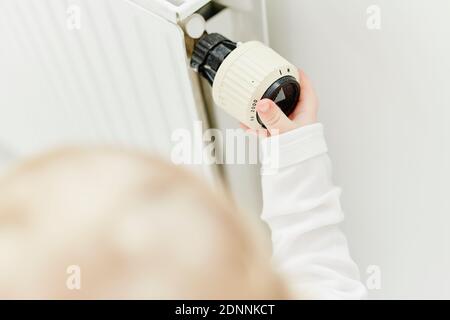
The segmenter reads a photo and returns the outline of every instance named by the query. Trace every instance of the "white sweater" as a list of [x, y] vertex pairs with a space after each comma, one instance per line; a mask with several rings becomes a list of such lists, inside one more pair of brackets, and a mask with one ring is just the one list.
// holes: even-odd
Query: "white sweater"
[[[331, 166], [321, 124], [317, 123], [276, 136], [264, 139], [261, 144], [263, 152], [262, 158], [263, 220], [267, 222], [272, 232], [274, 263], [286, 280], [296, 298], [323, 299], [358, 299], [366, 297], [366, 289], [359, 280], [359, 272], [357, 266], [350, 257], [345, 236], [337, 226], [343, 219], [343, 213], [340, 206], [340, 189], [333, 185], [331, 179]], [[269, 148], [274, 139], [278, 139], [279, 147]]]

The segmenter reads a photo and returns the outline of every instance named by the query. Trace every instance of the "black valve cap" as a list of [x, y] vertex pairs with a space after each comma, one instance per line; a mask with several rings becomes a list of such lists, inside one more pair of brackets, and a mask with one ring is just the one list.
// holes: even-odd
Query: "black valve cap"
[[[269, 99], [275, 102], [282, 111], [288, 116], [293, 112], [298, 102], [300, 95], [301, 90], [298, 81], [292, 76], [285, 76], [280, 78], [276, 81], [266, 90], [261, 99]], [[257, 120], [265, 129], [265, 126], [257, 114]]]
[[212, 34], [207, 34], [201, 37], [195, 45], [190, 64], [192, 68], [198, 72], [209, 81], [212, 86], [214, 78], [217, 71], [222, 63], [228, 55], [232, 51], [236, 48], [236, 43], [217, 33], [210, 33]]

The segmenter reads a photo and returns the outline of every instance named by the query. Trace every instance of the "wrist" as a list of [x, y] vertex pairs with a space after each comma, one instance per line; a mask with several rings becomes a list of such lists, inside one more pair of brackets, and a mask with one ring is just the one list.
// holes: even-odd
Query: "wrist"
[[277, 170], [298, 163], [327, 152], [327, 148], [323, 132], [323, 124], [315, 122], [281, 134], [262, 139], [260, 143], [262, 172], [268, 172], [271, 170]]

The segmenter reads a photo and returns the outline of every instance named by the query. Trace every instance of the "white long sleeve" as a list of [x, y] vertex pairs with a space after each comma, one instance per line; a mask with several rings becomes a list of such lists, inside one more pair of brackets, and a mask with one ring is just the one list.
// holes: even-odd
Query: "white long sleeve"
[[[333, 185], [331, 179], [331, 167], [324, 138], [322, 124], [316, 123], [278, 136], [265, 139], [261, 145], [263, 151], [262, 168], [263, 209], [262, 218], [270, 227], [272, 234], [274, 263], [286, 280], [295, 298], [320, 299], [357, 299], [364, 298], [366, 294], [365, 288], [359, 280], [358, 268], [350, 256], [345, 237], [337, 225], [343, 220], [343, 213], [340, 206], [340, 189]], [[278, 145], [273, 146], [276, 138]]]

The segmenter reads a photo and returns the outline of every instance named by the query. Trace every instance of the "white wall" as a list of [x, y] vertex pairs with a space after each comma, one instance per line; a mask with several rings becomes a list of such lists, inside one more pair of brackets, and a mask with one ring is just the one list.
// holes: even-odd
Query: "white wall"
[[[334, 165], [335, 180], [343, 189], [342, 200], [347, 219], [344, 227], [348, 235], [352, 254], [360, 266], [363, 280], [367, 279], [366, 268], [371, 264], [380, 266], [382, 273], [382, 289], [370, 291], [371, 298], [450, 298], [450, 77], [450, 1], [446, 0], [338, 0], [268, 0], [270, 42], [273, 47], [308, 73], [316, 87], [321, 102], [320, 119], [325, 125], [330, 152]], [[367, 9], [371, 5], [378, 5], [381, 10], [381, 30], [370, 30], [366, 27]]]

